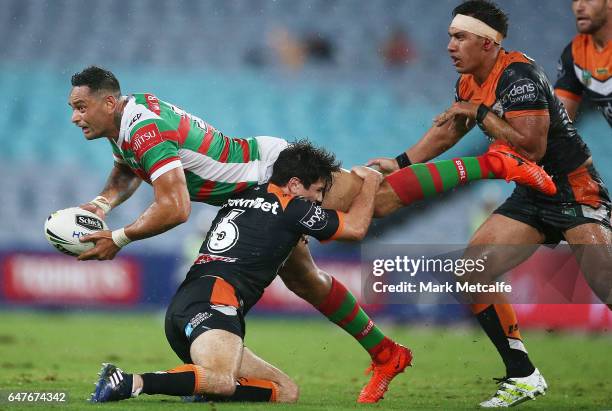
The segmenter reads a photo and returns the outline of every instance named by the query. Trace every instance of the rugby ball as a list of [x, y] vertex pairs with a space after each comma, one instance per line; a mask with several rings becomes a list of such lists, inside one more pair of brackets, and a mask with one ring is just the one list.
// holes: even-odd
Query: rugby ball
[[76, 256], [94, 247], [94, 242], [81, 243], [79, 239], [96, 231], [108, 229], [106, 223], [95, 214], [91, 212], [78, 207], [72, 207], [54, 212], [47, 219], [44, 225], [45, 236], [51, 245], [61, 252], [72, 256]]

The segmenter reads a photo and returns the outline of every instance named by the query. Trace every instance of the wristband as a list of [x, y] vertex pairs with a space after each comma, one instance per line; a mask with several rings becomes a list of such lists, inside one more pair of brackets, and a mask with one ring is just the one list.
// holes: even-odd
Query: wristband
[[400, 169], [410, 166], [412, 163], [406, 153], [407, 152], [403, 152], [395, 158], [397, 162]]
[[481, 103], [478, 107], [476, 117], [476, 121], [481, 128], [482, 126], [485, 118], [490, 111], [489, 107], [488, 107], [483, 103]]
[[109, 200], [102, 196], [98, 196], [93, 199], [93, 200], [89, 201], [89, 204], [91, 204], [99, 208], [104, 211], [105, 214], [109, 213], [112, 207], [111, 206]]
[[126, 236], [125, 232], [125, 228], [120, 228], [120, 229], [112, 231], [112, 239], [115, 244], [120, 248], [121, 248], [130, 243], [132, 241]]

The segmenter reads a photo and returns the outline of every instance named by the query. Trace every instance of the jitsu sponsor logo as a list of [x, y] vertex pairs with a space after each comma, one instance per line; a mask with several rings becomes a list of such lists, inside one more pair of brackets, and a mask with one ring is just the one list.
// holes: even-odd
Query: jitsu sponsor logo
[[199, 254], [195, 261], [194, 260], [194, 264], [205, 264], [211, 262], [226, 262], [231, 263], [235, 262], [239, 259], [237, 258], [220, 256], [208, 254]]
[[457, 170], [461, 184], [467, 182], [467, 174], [466, 170], [465, 165], [461, 159], [457, 158], [453, 160], [453, 161]]
[[527, 103], [536, 101], [538, 96], [538, 91], [535, 83], [530, 79], [522, 79], [513, 83], [502, 92], [501, 102], [503, 107], [507, 109], [517, 104]]
[[142, 114], [140, 113], [139, 113], [133, 117], [128, 126], [128, 128], [129, 128], [136, 122], [141, 118]]
[[227, 200], [225, 204], [221, 207], [234, 207], [247, 208], [260, 209], [265, 212], [272, 212], [272, 214], [277, 215], [277, 210], [280, 204], [276, 201], [272, 203], [265, 201], [262, 197], [258, 197], [254, 199], [246, 199], [242, 198], [232, 199]]
[[150, 124], [143, 127], [137, 131], [134, 135], [131, 140], [131, 147], [134, 152], [136, 158], [141, 159], [144, 154], [150, 149], [163, 141], [160, 132], [155, 124]]
[[80, 226], [90, 230], [101, 230], [103, 227], [102, 222], [98, 219], [89, 216], [83, 215], [76, 215], [75, 218], [75, 223]]
[[317, 231], [322, 230], [327, 226], [328, 222], [328, 216], [326, 212], [319, 206], [312, 204], [311, 208], [306, 214], [299, 222], [306, 227], [311, 230]]

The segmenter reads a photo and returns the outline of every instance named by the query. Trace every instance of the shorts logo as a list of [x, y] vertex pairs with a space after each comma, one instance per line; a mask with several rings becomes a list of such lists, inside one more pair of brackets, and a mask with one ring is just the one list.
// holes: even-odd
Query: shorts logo
[[131, 145], [134, 152], [136, 158], [140, 160], [148, 150], [159, 144], [163, 142], [161, 135], [156, 125], [153, 123], [145, 126], [139, 129], [133, 136], [131, 140]]
[[326, 212], [319, 206], [312, 204], [310, 210], [306, 214], [300, 221], [301, 224], [307, 228], [314, 231], [318, 231], [322, 230], [327, 226], [328, 222], [328, 216]]
[[207, 312], [203, 313], [199, 313], [197, 314], [189, 321], [184, 330], [187, 337], [190, 337], [191, 334], [194, 329], [203, 322], [211, 317], [214, 314]]
[[101, 230], [103, 227], [102, 222], [98, 219], [96, 218], [83, 215], [76, 215], [75, 218], [75, 223], [80, 226], [90, 230]]
[[506, 88], [501, 94], [501, 102], [503, 107], [506, 111], [513, 106], [537, 101], [538, 94], [538, 90], [535, 83], [530, 79], [522, 79], [517, 81], [516, 81]]
[[219, 261], [229, 263], [237, 262], [238, 258], [221, 256], [209, 254], [199, 254], [194, 263], [195, 264], [205, 264], [210, 262]]

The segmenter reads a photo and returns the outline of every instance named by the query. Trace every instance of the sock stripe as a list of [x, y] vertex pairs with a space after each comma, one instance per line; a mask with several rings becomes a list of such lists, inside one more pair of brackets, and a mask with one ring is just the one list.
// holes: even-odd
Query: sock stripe
[[327, 317], [334, 323], [338, 323], [346, 317], [352, 312], [353, 308], [356, 304], [356, 300], [354, 298], [351, 294], [347, 294], [341, 304], [339, 309]]
[[426, 163], [426, 165], [431, 175], [433, 181], [434, 187], [436, 192], [439, 193], [443, 191], [443, 185], [439, 170], [438, 169], [434, 163]]
[[423, 199], [423, 191], [416, 175], [412, 168], [414, 167], [408, 167], [389, 174], [385, 178], [403, 204], [407, 205], [413, 202]]
[[427, 198], [435, 195], [436, 191], [433, 179], [431, 174], [428, 168], [425, 164], [417, 164], [413, 166], [414, 172], [417, 177], [423, 193], [424, 197]]
[[[358, 304], [355, 304], [350, 314], [337, 323], [339, 324], [338, 325], [343, 328], [348, 329], [350, 325], [356, 318], [360, 311], [360, 308]], [[350, 333], [353, 334], [355, 333]]]
[[457, 186], [459, 182], [458, 174], [457, 173], [456, 168], [452, 160], [445, 160], [436, 162], [437, 167], [441, 176], [444, 191], [448, 190]]
[[468, 180], [469, 181], [477, 180], [482, 178], [482, 170], [479, 162], [476, 157], [462, 157], [466, 169]]
[[490, 168], [490, 166], [484, 155], [482, 155], [477, 157], [481, 170], [481, 177], [482, 179], [486, 179], [494, 177], [494, 173], [493, 172]]
[[[356, 337], [368, 326], [369, 320], [368, 316], [366, 315], [364, 311], [357, 306], [356, 315], [353, 320], [343, 327], [348, 333]], [[364, 323], [366, 325], [364, 328]]]
[[325, 301], [317, 308], [321, 312], [327, 317], [331, 315], [339, 309], [347, 294], [348, 294], [348, 290], [339, 282], [334, 278], [332, 276], [332, 284], [331, 289]]

